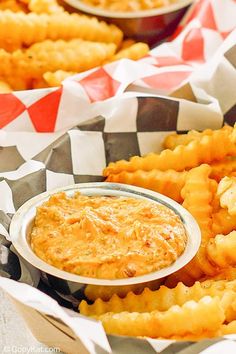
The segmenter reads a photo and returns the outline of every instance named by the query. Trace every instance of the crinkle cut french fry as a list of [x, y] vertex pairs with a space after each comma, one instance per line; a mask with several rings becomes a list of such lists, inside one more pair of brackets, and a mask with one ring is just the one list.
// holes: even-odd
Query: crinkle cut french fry
[[103, 301], [99, 298], [91, 306], [84, 300], [81, 302], [79, 307], [81, 314], [88, 316], [97, 316], [107, 312], [112, 312], [116, 313], [125, 311], [132, 312], [151, 312], [156, 310], [161, 311], [166, 311], [171, 307], [175, 305], [181, 306], [186, 302], [191, 300], [198, 301], [205, 296], [210, 296], [212, 297], [217, 296], [222, 298], [226, 290], [232, 290], [236, 293], [236, 281], [229, 282], [227, 281], [214, 281], [210, 283], [206, 281], [205, 283], [196, 282], [192, 287], [188, 287], [180, 282], [175, 288], [171, 289], [165, 286], [161, 286], [159, 290], [153, 291], [146, 287], [141, 294], [137, 295], [130, 291], [125, 298], [121, 298], [114, 294], [109, 301]]
[[236, 215], [230, 215], [226, 209], [220, 209], [218, 212], [214, 213], [213, 212], [212, 218], [213, 222], [212, 226], [212, 230], [214, 235], [220, 234], [224, 234], [225, 235], [236, 229]]
[[213, 196], [211, 206], [212, 204], [212, 212], [214, 213], [218, 212], [221, 208], [220, 205], [220, 201], [218, 195], [217, 197], [217, 192], [218, 184], [216, 180], [212, 179], [210, 179], [210, 185], [211, 191]]
[[[212, 207], [211, 203], [213, 197], [211, 189], [211, 182], [208, 177], [211, 170], [209, 165], [202, 165], [189, 171], [184, 188], [182, 190], [182, 196], [184, 200], [183, 205], [194, 217], [198, 223], [201, 231], [202, 238], [200, 247], [195, 257], [183, 268], [169, 276], [166, 281], [166, 285], [173, 288], [180, 281], [184, 281], [183, 275], [186, 274], [194, 280], [199, 280], [204, 274], [213, 275], [216, 273], [216, 269], [208, 260], [206, 254], [206, 246], [209, 240], [213, 236], [212, 229]], [[192, 283], [185, 283], [188, 285], [192, 285]]]
[[190, 301], [185, 303], [182, 307], [176, 306], [171, 307], [168, 311], [164, 312], [155, 311], [148, 313], [139, 313], [135, 312], [131, 313], [127, 312], [115, 313], [110, 312], [96, 317], [95, 318], [101, 321], [105, 329], [108, 334], [115, 334], [131, 336], [145, 336], [153, 338], [163, 337], [164, 338], [169, 338], [170, 336], [177, 335], [200, 334], [206, 331], [210, 328], [213, 331], [219, 330], [225, 319], [224, 310], [218, 297], [213, 298], [206, 296], [198, 302]]
[[135, 44], [135, 41], [132, 39], [127, 38], [129, 39], [124, 39], [121, 44], [119, 49], [122, 50], [122, 49], [126, 49], [130, 47], [134, 44]]
[[213, 331], [211, 331], [210, 327], [209, 329], [199, 336], [200, 335], [174, 336], [170, 339], [190, 341], [195, 341], [208, 338], [219, 337], [229, 334], [236, 334], [236, 323], [235, 316], [236, 312], [235, 303], [235, 292], [226, 292], [222, 299], [221, 300], [221, 305], [224, 309], [224, 310], [226, 317], [226, 323], [228, 324], [222, 324], [219, 330]]
[[183, 134], [173, 133], [165, 137], [163, 144], [164, 149], [169, 149], [173, 150], [179, 145], [186, 145], [190, 143], [191, 141], [199, 139], [203, 136], [206, 135], [212, 135], [213, 130], [209, 129], [207, 129], [202, 132], [199, 132], [195, 130], [190, 130], [187, 134]]
[[232, 266], [236, 266], [236, 231], [233, 231], [227, 235], [218, 235], [214, 238], [210, 239], [207, 245], [207, 255], [211, 262], [221, 268], [225, 268], [232, 265]]
[[221, 326], [219, 336], [222, 336], [232, 334], [236, 334], [236, 320], [233, 321], [227, 324], [224, 324]]
[[34, 43], [43, 41], [47, 39], [55, 40], [59, 39], [68, 40], [75, 38], [80, 38], [84, 40], [119, 44], [122, 40], [123, 35], [120, 29], [114, 25], [109, 25], [104, 22], [97, 21], [97, 18], [91, 18], [84, 15], [70, 14], [66, 12], [53, 14], [42, 14], [30, 13], [26, 14], [21, 12], [15, 13], [7, 10], [5, 11], [0, 11], [0, 46], [4, 49], [4, 45], [9, 43], [13, 44], [19, 48], [23, 46], [29, 46]]
[[33, 89], [45, 88], [49, 87], [46, 81], [42, 78], [40, 78], [32, 80], [31, 84]]
[[229, 177], [225, 176], [220, 182], [218, 186], [217, 195], [218, 195], [220, 199], [220, 203], [221, 207], [227, 209], [229, 214], [232, 215], [236, 215], [236, 177]]
[[182, 202], [181, 191], [185, 183], [188, 172], [185, 171], [181, 172], [177, 172], [173, 170], [162, 171], [158, 170], [146, 171], [138, 170], [138, 171], [131, 173], [124, 171], [118, 174], [112, 174], [107, 177], [106, 181], [110, 182], [114, 182], [128, 184], [137, 186], [149, 189], [163, 194], [173, 199], [178, 202]]
[[[195, 130], [191, 130], [187, 133], [185, 134], [181, 134], [173, 133], [165, 137], [163, 144], [164, 149], [170, 149], [172, 150], [179, 145], [186, 145], [190, 143], [191, 141], [199, 139], [206, 135], [212, 135], [214, 130], [210, 129], [207, 129], [201, 132]], [[230, 126], [225, 125], [221, 130], [227, 130], [230, 134], [232, 131], [234, 129]]]
[[27, 8], [22, 4], [15, 0], [7, 0], [3, 1], [0, 1], [0, 11], [3, 10], [11, 10], [13, 12], [22, 12], [20, 11], [26, 12]]
[[43, 77], [45, 81], [49, 87], [55, 87], [60, 86], [65, 79], [76, 74], [76, 72], [70, 71], [56, 70], [58, 71], [52, 72], [47, 72], [43, 74]]
[[133, 172], [140, 169], [145, 171], [149, 171], [153, 169], [159, 169], [164, 171], [169, 169], [173, 169], [177, 171], [181, 171], [195, 167], [203, 163], [210, 163], [215, 160], [220, 160], [228, 156], [236, 155], [236, 146], [232, 141], [230, 132], [226, 129], [213, 131], [212, 135], [205, 135], [199, 139], [191, 142], [187, 145], [179, 145], [173, 150], [166, 149], [159, 154], [152, 153], [142, 157], [136, 156], [132, 157], [129, 161], [121, 160], [117, 162], [111, 162], [103, 171], [104, 176], [108, 176], [110, 174], [115, 174], [124, 171]]
[[191, 341], [197, 341], [209, 339], [213, 338], [217, 338], [233, 334], [235, 335], [236, 333], [236, 320], [234, 320], [230, 322], [221, 326], [219, 330], [215, 331], [207, 331], [204, 333], [200, 335], [195, 335], [179, 336], [175, 336], [168, 338], [172, 340]]
[[227, 291], [222, 295], [224, 296], [220, 299], [221, 301], [221, 306], [223, 307], [225, 316], [225, 320], [226, 322], [230, 322], [234, 320], [236, 320], [236, 292], [231, 290]]
[[115, 54], [110, 60], [110, 61], [114, 61], [126, 58], [133, 60], [138, 60], [142, 58], [147, 55], [149, 51], [149, 46], [145, 43], [139, 42], [137, 43], [136, 43], [127, 48], [123, 49], [122, 49]]
[[58, 4], [56, 0], [29, 0], [28, 2], [29, 10], [36, 13], [49, 13], [47, 14], [59, 13], [64, 12], [64, 8]]
[[211, 331], [209, 330], [199, 336], [200, 335], [196, 335], [178, 336], [174, 336], [169, 339], [173, 339], [172, 340], [190, 341], [197, 342], [195, 341], [203, 340], [207, 338], [212, 338], [221, 337], [225, 336], [229, 334], [236, 334], [236, 322], [235, 320], [225, 324], [221, 325], [220, 329], [216, 331]]
[[133, 292], [135, 294], [140, 294], [143, 290], [145, 286], [149, 288], [154, 290], [158, 288], [160, 284], [159, 280], [155, 281], [151, 281], [144, 284], [144, 283], [125, 286], [119, 287], [121, 286], [109, 286], [87, 285], [84, 291], [86, 298], [92, 301], [94, 301], [98, 299], [98, 298], [104, 301], [106, 301], [110, 300], [113, 295], [115, 294], [119, 296], [121, 298], [125, 297], [129, 292]]
[[213, 282], [214, 281], [224, 280], [231, 281], [236, 280], [236, 268], [234, 267], [228, 267], [224, 269], [220, 269], [218, 273], [214, 276], [212, 277], [206, 276], [201, 279], [200, 280], [200, 281], [205, 283], [206, 285], [207, 281], [209, 284]]
[[228, 176], [232, 173], [236, 171], [236, 159], [234, 158], [227, 158], [221, 161], [211, 163], [211, 167], [212, 169], [210, 177], [214, 179], [218, 182], [220, 182], [220, 181], [223, 177]]
[[18, 90], [24, 90], [31, 89], [32, 87], [32, 80], [25, 77], [7, 76], [6, 77], [2, 77], [3, 81], [5, 81], [12, 89], [13, 90], [17, 91]]
[[187, 177], [186, 183], [183, 189], [181, 194], [184, 199], [183, 205], [195, 218], [200, 228], [202, 237], [201, 242], [200, 248], [196, 255], [193, 259], [185, 268], [188, 274], [194, 278], [195, 273], [196, 269], [206, 274], [214, 275], [215, 271], [214, 267], [208, 262], [206, 255], [205, 248], [208, 242], [212, 235], [212, 207], [211, 202], [213, 197], [212, 188], [212, 182], [208, 177], [210, 173], [211, 169], [208, 165], [202, 165], [190, 171]]
[[1, 63], [0, 70], [0, 75], [3, 77], [11, 77], [34, 79], [41, 78], [44, 73], [48, 71], [55, 71], [59, 69], [67, 71], [72, 71], [81, 72], [99, 65], [114, 54], [116, 47], [114, 43], [107, 43], [89, 42], [78, 39], [75, 39], [67, 42], [62, 40], [54, 41], [49, 40], [32, 45], [28, 50], [18, 50], [12, 53], [8, 53], [3, 50], [0, 50], [0, 59]]
[[197, 342], [197, 341], [209, 339], [221, 336], [221, 328], [220, 330], [212, 331], [208, 330], [204, 332], [199, 335], [190, 334], [182, 336], [177, 336], [175, 335], [168, 338], [168, 339], [178, 341], [190, 341]]

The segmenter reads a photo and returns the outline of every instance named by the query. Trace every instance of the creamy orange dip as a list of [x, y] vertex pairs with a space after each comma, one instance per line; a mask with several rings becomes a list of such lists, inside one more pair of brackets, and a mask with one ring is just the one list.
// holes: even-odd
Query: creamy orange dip
[[124, 197], [94, 196], [83, 196], [78, 193], [69, 198], [65, 193], [59, 193], [50, 197], [48, 201], [38, 207], [34, 224], [31, 235], [31, 245], [34, 252], [46, 262], [58, 268], [82, 276], [107, 279], [114, 279], [138, 276], [158, 270], [171, 264], [179, 257], [186, 247], [187, 238], [185, 229], [179, 217], [169, 208], [147, 200]]

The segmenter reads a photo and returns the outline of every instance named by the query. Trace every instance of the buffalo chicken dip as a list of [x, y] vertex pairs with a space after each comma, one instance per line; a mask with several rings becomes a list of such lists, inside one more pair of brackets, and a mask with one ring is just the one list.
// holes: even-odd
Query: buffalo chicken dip
[[85, 196], [78, 193], [71, 197], [62, 192], [54, 195], [47, 201], [37, 208], [35, 220], [30, 239], [31, 246], [36, 255], [46, 262], [58, 268], [81, 276], [104, 279], [116, 279], [140, 276], [161, 269], [170, 265], [180, 256], [186, 247], [187, 237], [184, 226], [179, 217], [170, 209], [165, 206], [147, 200], [127, 197], [95, 196]]

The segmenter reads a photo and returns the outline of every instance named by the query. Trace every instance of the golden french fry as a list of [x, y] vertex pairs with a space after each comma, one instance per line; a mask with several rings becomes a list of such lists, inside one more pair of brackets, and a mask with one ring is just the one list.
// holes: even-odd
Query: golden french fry
[[115, 43], [107, 43], [89, 42], [78, 39], [75, 39], [67, 42], [62, 40], [54, 41], [49, 40], [35, 44], [26, 50], [18, 50], [12, 53], [8, 53], [2, 49], [0, 52], [0, 59], [1, 63], [0, 70], [0, 75], [3, 77], [12, 77], [28, 79], [40, 79], [44, 73], [48, 71], [55, 71], [61, 68], [63, 70], [80, 72], [102, 64], [105, 60], [113, 55], [116, 49]]
[[205, 252], [205, 248], [208, 242], [212, 235], [212, 218], [211, 220], [212, 209], [211, 202], [213, 197], [212, 188], [212, 182], [208, 177], [210, 173], [211, 169], [208, 165], [202, 165], [190, 171], [187, 177], [186, 183], [182, 191], [182, 195], [184, 199], [183, 206], [194, 216], [197, 221], [201, 231], [202, 238], [200, 248], [193, 260], [186, 267], [187, 272], [190, 276], [194, 277], [195, 270], [190, 268], [195, 267], [201, 271], [206, 274], [215, 275], [215, 270], [212, 266], [207, 260]]
[[236, 281], [216, 281], [210, 282], [206, 281], [201, 283], [197, 282], [191, 287], [186, 287], [183, 283], [179, 283], [175, 288], [171, 289], [165, 286], [161, 286], [159, 290], [153, 291], [146, 287], [143, 292], [137, 295], [130, 291], [124, 298], [121, 298], [115, 294], [111, 297], [109, 301], [103, 301], [99, 298], [91, 306], [84, 300], [81, 302], [79, 307], [81, 314], [88, 316], [98, 316], [107, 312], [112, 312], [116, 313], [125, 311], [132, 312], [151, 312], [156, 310], [161, 311], [166, 311], [171, 307], [175, 305], [181, 306], [188, 301], [193, 300], [198, 301], [205, 296], [210, 296], [212, 297], [217, 296], [221, 299], [224, 295], [226, 290], [235, 292], [236, 297]]
[[221, 327], [220, 331], [219, 336], [222, 336], [232, 334], [236, 334], [236, 320], [233, 321], [227, 324], [223, 324]]
[[220, 204], [222, 208], [226, 208], [227, 209], [229, 214], [232, 215], [236, 215], [236, 177], [229, 177], [225, 176], [219, 183], [217, 193], [220, 199]]
[[107, 301], [111, 299], [114, 294], [116, 294], [120, 298], [124, 298], [127, 294], [131, 292], [135, 294], [140, 294], [146, 286], [147, 287], [154, 290], [157, 289], [160, 285], [160, 280], [155, 280], [157, 281], [146, 282], [148, 283], [137, 284], [126, 286], [109, 286], [107, 287], [105, 286], [87, 285], [84, 292], [87, 299], [94, 301], [98, 299], [105, 301]]
[[234, 320], [236, 320], [236, 292], [231, 290], [228, 290], [224, 292], [223, 297], [219, 300], [221, 300], [221, 306], [223, 307], [225, 315], [225, 320], [226, 322], [230, 322]]
[[65, 40], [69, 40], [75, 38], [80, 38], [84, 40], [119, 44], [122, 40], [122, 32], [114, 25], [109, 25], [104, 22], [100, 22], [95, 18], [91, 18], [84, 15], [74, 14], [70, 14], [66, 12], [53, 14], [42, 14], [30, 13], [26, 14], [21, 12], [17, 13], [7, 10], [5, 11], [0, 11], [0, 45], [3, 49], [9, 43], [18, 47], [25, 46], [29, 46], [34, 43], [43, 41], [47, 39], [56, 40], [60, 39]]
[[111, 182], [121, 183], [133, 185], [149, 189], [163, 194], [177, 201], [178, 202], [182, 202], [181, 191], [185, 183], [188, 172], [187, 171], [179, 172], [172, 170], [163, 171], [157, 170], [145, 171], [139, 170], [132, 173], [124, 171], [118, 174], [114, 174], [108, 175], [106, 181]]
[[210, 283], [214, 281], [223, 280], [231, 281], [236, 280], [236, 268], [234, 267], [229, 267], [225, 269], [220, 269], [218, 273], [214, 276], [212, 277], [206, 276], [199, 280], [202, 282], [208, 282]]
[[24, 77], [17, 77], [14, 75], [12, 76], [8, 76], [4, 77], [3, 75], [2, 79], [11, 87], [11, 89], [15, 91], [20, 90], [24, 90], [31, 89], [32, 87], [32, 80], [28, 79]]
[[236, 231], [233, 231], [227, 235], [218, 235], [214, 238], [210, 239], [207, 245], [207, 256], [212, 263], [221, 268], [225, 268], [232, 265], [232, 266], [236, 266], [236, 251], [235, 253], [236, 245]]
[[44, 79], [45, 78], [37, 78], [39, 79], [34, 79], [32, 80], [32, 84], [31, 84], [33, 89], [36, 89], [45, 88], [49, 87], [47, 83]]
[[[215, 160], [220, 160], [228, 156], [232, 156], [236, 154], [236, 145], [232, 141], [230, 132], [226, 129], [213, 131], [212, 135], [205, 135], [199, 139], [191, 142], [187, 145], [179, 145], [173, 150], [166, 149], [159, 154], [151, 153], [143, 157], [135, 156], [128, 161], [122, 160], [115, 162], [111, 162], [103, 172], [104, 176], [108, 176], [110, 174], [115, 174], [124, 171], [133, 172], [139, 170], [149, 171], [153, 169], [159, 169], [164, 171], [170, 169], [174, 169], [177, 171], [181, 171], [195, 167], [203, 163], [210, 163]], [[218, 144], [220, 140], [222, 144]]]
[[220, 330], [212, 331], [208, 330], [203, 332], [199, 335], [195, 335], [191, 334], [190, 335], [174, 336], [169, 337], [168, 339], [179, 341], [190, 341], [197, 342], [197, 341], [209, 339], [221, 336], [221, 327]]
[[49, 13], [47, 14], [59, 13], [64, 12], [64, 8], [58, 4], [56, 0], [29, 0], [28, 2], [29, 10], [36, 13], [40, 14], [41, 13]]
[[67, 78], [71, 76], [76, 74], [76, 72], [68, 71], [58, 70], [54, 72], [47, 72], [43, 74], [43, 77], [46, 83], [49, 87], [55, 87], [60, 86], [63, 81]]
[[8, 93], [12, 91], [12, 88], [11, 87], [7, 82], [3, 81], [0, 79], [0, 93]]
[[[163, 144], [164, 149], [169, 149], [173, 150], [179, 145], [188, 145], [191, 141], [198, 140], [204, 136], [213, 134], [214, 130], [210, 129], [207, 129], [201, 132], [195, 130], [191, 130], [187, 133], [185, 134], [181, 134], [173, 133], [165, 137]], [[225, 126], [220, 130], [226, 130], [230, 133], [232, 132], [233, 128], [230, 126]]]
[[182, 340], [195, 341], [203, 339], [223, 336], [229, 334], [236, 334], [236, 324], [235, 317], [236, 313], [235, 309], [235, 292], [233, 292], [227, 291], [221, 299], [221, 305], [223, 308], [225, 313], [226, 319], [226, 323], [229, 323], [227, 324], [222, 324], [220, 328], [221, 329], [219, 329], [215, 331], [211, 331], [211, 328], [210, 328], [202, 334], [200, 336], [198, 335], [193, 335], [175, 336], [171, 337], [171, 339]]
[[234, 158], [227, 158], [221, 161], [211, 163], [211, 167], [212, 169], [210, 177], [214, 179], [218, 182], [220, 182], [220, 181], [223, 177], [228, 176], [232, 173], [236, 171], [236, 159]]
[[7, 0], [3, 1], [0, 1], [0, 11], [5, 10], [11, 10], [13, 12], [22, 12], [20, 11], [26, 12], [26, 8], [20, 3], [15, 0]]
[[[183, 205], [195, 218], [201, 230], [202, 239], [200, 247], [195, 257], [183, 268], [168, 277], [165, 284], [170, 287], [174, 287], [180, 281], [184, 281], [183, 277], [185, 273], [194, 280], [199, 280], [204, 274], [213, 275], [216, 273], [215, 267], [208, 261], [206, 253], [206, 246], [209, 240], [213, 236], [212, 229], [212, 208], [211, 204], [213, 196], [211, 189], [211, 183], [208, 177], [210, 173], [211, 169], [208, 165], [202, 165], [189, 171], [187, 176], [185, 185], [181, 193], [184, 200]], [[191, 285], [193, 284], [188, 282], [187, 285]]]
[[207, 135], [212, 135], [213, 131], [214, 130], [208, 129], [204, 130], [206, 131], [200, 132], [199, 132], [195, 130], [191, 130], [186, 134], [181, 134], [173, 133], [165, 137], [163, 144], [164, 149], [169, 149], [173, 150], [179, 145], [187, 145], [192, 141], [200, 139], [202, 136]]
[[135, 41], [132, 39], [127, 39], [123, 40], [121, 44], [119, 49], [122, 50], [122, 49], [126, 49], [130, 47], [134, 44], [135, 44]]
[[[218, 184], [216, 180], [212, 179], [210, 179], [210, 185], [211, 191], [213, 196], [211, 205], [212, 205], [213, 210], [212, 211], [213, 213], [217, 213], [221, 208], [220, 206], [220, 202], [219, 198], [217, 194]], [[211, 178], [211, 173], [210, 176]]]
[[149, 46], [145, 43], [139, 42], [137, 43], [136, 43], [127, 48], [123, 49], [122, 49], [115, 54], [109, 61], [114, 61], [119, 60], [125, 58], [133, 60], [138, 60], [142, 58], [147, 55], [149, 51]]
[[190, 334], [199, 335], [211, 328], [212, 331], [219, 330], [225, 319], [224, 310], [218, 297], [212, 298], [208, 296], [202, 298], [199, 302], [191, 301], [186, 302], [182, 307], [174, 306], [165, 312], [161, 312], [157, 311], [141, 313], [133, 312], [128, 312], [114, 313], [110, 312], [93, 317], [101, 321], [105, 329], [108, 334], [115, 334], [133, 336], [145, 336], [153, 338], [163, 337], [164, 338], [168, 338], [172, 336], [182, 336]]
[[229, 233], [235, 229], [236, 227], [236, 215], [230, 215], [226, 209], [222, 209], [222, 207], [218, 212], [214, 213], [213, 212], [212, 218], [213, 222], [212, 226], [212, 230], [214, 235], [220, 234], [224, 234], [225, 235]]
[[177, 336], [174, 336], [169, 339], [175, 340], [188, 341], [196, 341], [209, 339], [213, 338], [217, 338], [233, 334], [235, 335], [236, 333], [236, 320], [234, 320], [230, 322], [229, 323], [221, 325], [220, 329], [216, 331], [209, 331], [209, 330], [204, 333], [200, 335]]

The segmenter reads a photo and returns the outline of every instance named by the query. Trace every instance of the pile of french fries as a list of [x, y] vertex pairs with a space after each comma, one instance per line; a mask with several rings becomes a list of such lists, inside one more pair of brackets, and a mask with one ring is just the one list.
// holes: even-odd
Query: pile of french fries
[[0, 93], [9, 92], [13, 90], [23, 90], [37, 88], [59, 86], [64, 79], [74, 74], [123, 58], [138, 60], [147, 54], [149, 50], [148, 44], [142, 43], [136, 43], [131, 40], [123, 40], [123, 32], [114, 25], [100, 21], [96, 18], [75, 13], [69, 14], [54, 0], [0, 0]]
[[191, 131], [187, 134], [172, 134], [166, 137], [163, 144], [164, 150], [160, 153], [151, 153], [142, 157], [136, 156], [127, 161], [123, 160], [110, 163], [104, 171], [105, 181], [124, 183], [147, 188], [166, 195], [184, 206], [195, 218], [201, 230], [201, 245], [195, 257], [184, 267], [166, 278], [163, 285], [155, 291], [155, 284], [142, 290], [139, 286], [130, 286], [126, 292], [115, 287], [111, 288], [87, 286], [85, 293], [88, 299], [95, 302], [91, 305], [83, 300], [80, 305], [80, 312], [85, 315], [100, 320], [103, 324], [107, 333], [134, 336], [145, 336], [154, 338], [194, 340], [219, 336], [236, 333], [236, 152], [236, 124], [235, 127], [225, 126], [218, 130], [208, 129], [202, 132]]

